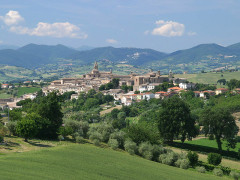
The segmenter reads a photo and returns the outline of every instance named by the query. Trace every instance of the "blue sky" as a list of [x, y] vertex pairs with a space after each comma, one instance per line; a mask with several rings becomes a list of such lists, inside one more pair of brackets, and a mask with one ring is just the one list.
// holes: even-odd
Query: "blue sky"
[[240, 1], [238, 0], [68, 0], [70, 1], [62, 0], [1, 0], [0, 7], [0, 43], [21, 46], [31, 43], [55, 45], [56, 44], [62, 44], [73, 47], [78, 47], [85, 45], [96, 47], [108, 46], [121, 47], [129, 47], [150, 48], [165, 52], [171, 52], [176, 50], [189, 48], [202, 43], [216, 43], [225, 46], [240, 42]]

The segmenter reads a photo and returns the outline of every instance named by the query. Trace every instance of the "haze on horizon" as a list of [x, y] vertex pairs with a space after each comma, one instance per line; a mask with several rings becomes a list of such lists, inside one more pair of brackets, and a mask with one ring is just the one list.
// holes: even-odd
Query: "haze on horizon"
[[176, 50], [189, 48], [196, 45], [204, 43], [216, 43], [225, 46], [239, 42], [240, 23], [238, 23], [240, 19], [239, 8], [240, 10], [240, 1], [236, 0], [203, 0], [199, 1], [193, 0], [134, 0], [130, 1], [122, 0], [105, 0], [100, 3], [96, 0], [72, 0], [70, 3], [63, 0], [53, 0], [49, 1], [45, 0], [40, 1], [28, 0], [23, 1], [13, 0], [1, 2], [0, 9], [0, 44], [5, 44], [21, 46], [31, 43], [52, 45], [57, 44], [63, 44], [72, 47], [79, 47], [84, 45], [96, 47], [106, 46], [125, 47], [152, 48], [164, 52], [172, 52]]

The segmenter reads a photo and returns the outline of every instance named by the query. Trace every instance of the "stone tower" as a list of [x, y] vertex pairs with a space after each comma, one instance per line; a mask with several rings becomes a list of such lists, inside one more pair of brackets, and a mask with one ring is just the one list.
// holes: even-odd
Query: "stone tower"
[[171, 69], [169, 72], [169, 78], [173, 78], [173, 76], [174, 78], [173, 73]]
[[95, 61], [94, 68], [96, 70], [98, 70], [98, 65], [97, 61]]

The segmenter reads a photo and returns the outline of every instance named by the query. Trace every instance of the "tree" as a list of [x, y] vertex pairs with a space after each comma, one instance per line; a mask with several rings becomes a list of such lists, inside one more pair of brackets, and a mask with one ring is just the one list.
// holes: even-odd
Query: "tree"
[[113, 78], [115, 79], [112, 79], [113, 88], [115, 89], [119, 87], [119, 79]]
[[163, 101], [162, 106], [158, 114], [157, 120], [158, 126], [159, 131], [161, 136], [165, 142], [173, 142], [174, 137], [181, 135], [181, 140], [183, 143], [186, 139], [191, 139], [192, 137], [196, 137], [197, 133], [197, 130], [195, 126], [195, 121], [191, 116], [190, 110], [188, 105], [181, 99], [177, 96], [173, 96], [173, 97]]
[[37, 103], [33, 104], [32, 108], [31, 108], [30, 112], [34, 112], [41, 116], [42, 120], [44, 120], [44, 123], [42, 123], [42, 128], [40, 132], [38, 133], [38, 137], [41, 138], [53, 139], [57, 138], [58, 134], [57, 133], [59, 129], [63, 122], [62, 117], [63, 119], [63, 114], [61, 111], [61, 105], [59, 101], [59, 97], [57, 96], [56, 92], [51, 92], [53, 93], [50, 93], [46, 96], [45, 97], [41, 97]]
[[203, 129], [205, 133], [205, 135], [214, 135], [220, 152], [222, 149], [222, 139], [224, 139], [234, 148], [236, 144], [236, 141], [234, 141], [236, 134], [237, 136], [238, 130], [239, 130], [237, 125], [236, 124], [235, 119], [227, 109], [223, 108], [205, 108], [202, 113], [201, 117], [201, 121], [204, 127]]
[[25, 138], [25, 141], [28, 142], [28, 139], [34, 137], [37, 133], [37, 126], [34, 120], [29, 119], [25, 118], [23, 119], [17, 123], [16, 130], [17, 134]]

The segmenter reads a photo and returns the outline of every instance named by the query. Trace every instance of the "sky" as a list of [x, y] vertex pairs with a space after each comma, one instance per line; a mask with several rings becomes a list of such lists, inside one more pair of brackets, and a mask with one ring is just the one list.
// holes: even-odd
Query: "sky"
[[0, 44], [23, 46], [30, 43], [52, 45], [61, 44], [75, 48], [83, 46], [101, 47], [105, 46], [124, 47], [151, 48], [163, 52], [172, 52], [177, 50], [190, 48], [199, 44], [214, 43], [225, 46], [240, 42], [240, 0], [67, 0], [0, 0]]

